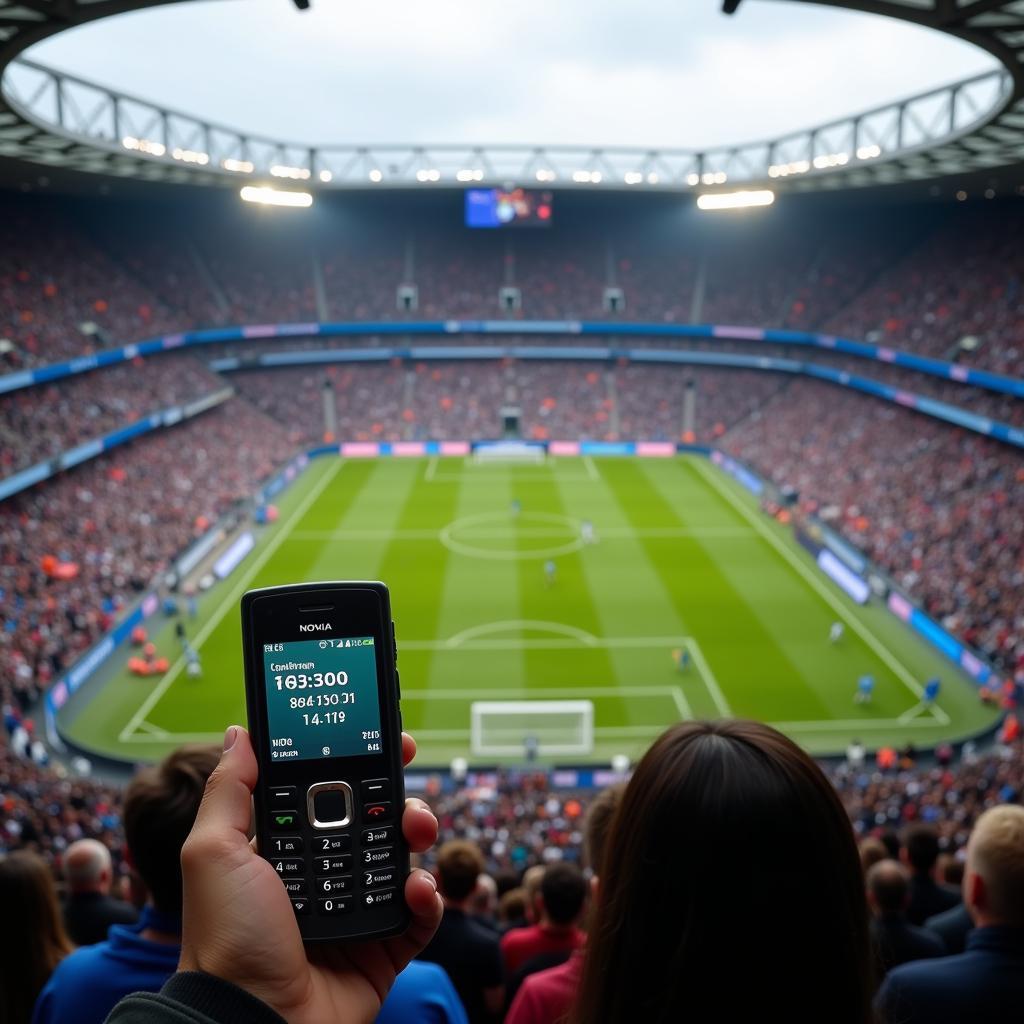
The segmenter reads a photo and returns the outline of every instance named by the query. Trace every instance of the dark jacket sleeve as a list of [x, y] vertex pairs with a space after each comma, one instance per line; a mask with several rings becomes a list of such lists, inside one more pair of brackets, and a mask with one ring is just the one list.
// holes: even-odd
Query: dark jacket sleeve
[[218, 978], [198, 972], [182, 972], [172, 976], [158, 993], [137, 993], [126, 997], [117, 1004], [107, 1019], [106, 1024], [285, 1024], [284, 1019], [264, 1003], [243, 990]]

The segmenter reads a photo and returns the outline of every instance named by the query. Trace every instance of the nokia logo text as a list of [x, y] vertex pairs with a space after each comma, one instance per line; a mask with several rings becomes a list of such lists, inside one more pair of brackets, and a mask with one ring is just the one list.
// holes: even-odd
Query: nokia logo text
[[298, 628], [300, 632], [321, 631], [325, 631], [333, 629], [332, 624], [324, 623], [318, 624], [300, 624]]

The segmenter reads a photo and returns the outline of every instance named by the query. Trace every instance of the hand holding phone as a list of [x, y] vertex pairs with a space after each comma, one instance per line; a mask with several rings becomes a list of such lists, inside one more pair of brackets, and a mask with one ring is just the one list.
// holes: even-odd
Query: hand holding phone
[[402, 889], [409, 871], [408, 848], [398, 823], [404, 803], [397, 653], [387, 588], [379, 582], [336, 582], [268, 588], [243, 595], [241, 610], [249, 725], [260, 773], [254, 793], [258, 850], [277, 872], [289, 896], [303, 939], [310, 941], [377, 938], [401, 933], [410, 921]]
[[[200, 971], [228, 981], [266, 1003], [290, 1024], [370, 1024], [397, 974], [429, 942], [441, 918], [442, 904], [433, 880], [427, 872], [415, 869], [407, 878], [402, 891], [411, 914], [409, 927], [400, 935], [377, 941], [340, 945], [304, 945], [290, 901], [272, 865], [256, 853], [249, 841], [252, 791], [256, 788], [259, 768], [248, 734], [238, 726], [227, 730], [221, 763], [212, 775], [194, 827], [182, 853], [184, 892], [182, 951], [179, 971]], [[425, 803], [415, 798], [408, 800], [400, 820], [404, 841], [416, 852], [426, 851], [436, 840], [437, 821]], [[416, 750], [411, 737], [402, 735], [402, 762], [409, 763]]]

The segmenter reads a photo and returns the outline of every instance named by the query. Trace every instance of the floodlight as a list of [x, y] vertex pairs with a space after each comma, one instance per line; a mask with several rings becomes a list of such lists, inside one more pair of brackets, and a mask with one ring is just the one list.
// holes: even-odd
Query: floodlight
[[697, 200], [698, 208], [702, 210], [715, 210], [738, 209], [768, 206], [774, 202], [775, 194], [769, 190], [743, 190], [734, 192], [720, 193], [706, 193], [699, 196]]
[[299, 208], [308, 208], [314, 203], [311, 193], [282, 190], [267, 186], [245, 186], [240, 191], [240, 196], [243, 201], [264, 205]]

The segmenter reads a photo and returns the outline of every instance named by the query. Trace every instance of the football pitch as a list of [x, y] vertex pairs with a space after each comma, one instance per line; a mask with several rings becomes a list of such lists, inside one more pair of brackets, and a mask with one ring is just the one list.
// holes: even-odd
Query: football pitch
[[[390, 586], [398, 639], [404, 724], [421, 746], [418, 763], [440, 765], [469, 752], [471, 703], [481, 701], [589, 699], [594, 707], [594, 760], [639, 753], [669, 724], [686, 718], [745, 716], [771, 722], [819, 755], [839, 751], [855, 736], [871, 748], [885, 744], [925, 746], [981, 730], [997, 716], [980, 705], [973, 684], [880, 606], [858, 607], [831, 583], [785, 529], [762, 514], [749, 494], [699, 455], [670, 459], [566, 458], [535, 465], [477, 463], [468, 458], [349, 460], [317, 458], [279, 502], [280, 518], [260, 534], [257, 547], [230, 577], [209, 591], [186, 628], [202, 659], [202, 678], [189, 678], [170, 620], [153, 617], [149, 631], [172, 666], [162, 679], [135, 679], [126, 673], [124, 650], [60, 712], [64, 734], [86, 749], [134, 761], [155, 759], [183, 741], [219, 741], [226, 725], [245, 721], [238, 601], [246, 589], [299, 581], [379, 578]], [[876, 677], [875, 697], [867, 705], [853, 702], [857, 678], [865, 673]], [[920, 702], [921, 683], [935, 674], [944, 681], [935, 707]], [[830, 624], [845, 624], [842, 641], [829, 643]], [[596, 543], [583, 542], [583, 521], [593, 522]], [[689, 663], [680, 669], [672, 655], [686, 650]], [[547, 560], [556, 565], [553, 581], [544, 573]]]

